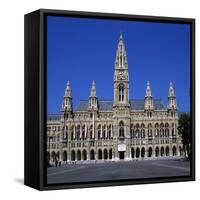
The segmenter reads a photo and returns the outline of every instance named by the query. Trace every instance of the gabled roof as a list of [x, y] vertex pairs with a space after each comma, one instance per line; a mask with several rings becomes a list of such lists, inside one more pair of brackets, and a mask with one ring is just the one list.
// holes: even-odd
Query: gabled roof
[[48, 114], [47, 116], [47, 120], [50, 121], [59, 121], [61, 119], [61, 115], [59, 114]]
[[[113, 100], [100, 100], [99, 103], [99, 110], [102, 111], [112, 111], [113, 107]], [[144, 99], [132, 99], [134, 100], [130, 100], [131, 108], [131, 110], [144, 110]], [[88, 100], [81, 100], [77, 107], [75, 107], [74, 111], [87, 111], [88, 109]], [[160, 99], [154, 99], [154, 109], [157, 110], [165, 110], [166, 108], [163, 103], [162, 103]], [[59, 121], [61, 117], [61, 115], [59, 114], [48, 114], [47, 120], [50, 121]]]
[[[113, 107], [113, 100], [99, 100], [99, 110], [104, 111], [112, 111]], [[144, 108], [144, 100], [142, 99], [135, 99], [131, 100], [130, 99], [131, 109], [132, 110], [143, 110]], [[88, 107], [88, 100], [81, 100], [77, 107], [73, 110], [78, 111], [87, 111]], [[154, 99], [154, 106], [155, 110], [162, 110], [166, 109], [164, 105], [163, 104], [160, 99]]]

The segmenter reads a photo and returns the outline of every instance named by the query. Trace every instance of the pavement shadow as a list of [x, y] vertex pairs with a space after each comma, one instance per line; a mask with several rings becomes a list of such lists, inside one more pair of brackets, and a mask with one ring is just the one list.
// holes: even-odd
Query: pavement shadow
[[24, 184], [24, 179], [22, 178], [15, 178], [14, 181], [18, 183], [19, 184], [25, 185]]

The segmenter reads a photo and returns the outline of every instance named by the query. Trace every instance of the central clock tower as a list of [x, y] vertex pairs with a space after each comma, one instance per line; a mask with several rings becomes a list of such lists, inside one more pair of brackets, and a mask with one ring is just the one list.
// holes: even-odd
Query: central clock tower
[[130, 136], [130, 113], [129, 92], [129, 84], [128, 63], [125, 48], [125, 47], [122, 35], [120, 33], [120, 37], [117, 49], [115, 62], [114, 81], [114, 92], [113, 113], [113, 136], [115, 145], [115, 149], [114, 150], [116, 159], [130, 159], [130, 153], [128, 139]]
[[124, 42], [122, 36], [122, 34], [120, 34], [120, 37], [117, 50], [115, 63], [114, 80], [114, 107], [123, 106], [128, 107], [130, 106], [129, 101], [129, 83], [128, 64], [127, 59]]

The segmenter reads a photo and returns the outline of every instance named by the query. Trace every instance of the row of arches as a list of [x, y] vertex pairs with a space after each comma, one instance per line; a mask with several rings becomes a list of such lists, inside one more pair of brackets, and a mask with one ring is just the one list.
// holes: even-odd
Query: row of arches
[[146, 135], [147, 133], [147, 137], [153, 137], [153, 133], [155, 137], [169, 137], [170, 135], [170, 130], [172, 136], [176, 136], [176, 126], [173, 122], [170, 127], [169, 123], [156, 123], [154, 126], [150, 123], [149, 123], [146, 128], [143, 122], [140, 126], [138, 123], [135, 125], [131, 124], [130, 131], [130, 137], [133, 138], [144, 138]]
[[[96, 159], [100, 160], [105, 159], [103, 160], [112, 159], [112, 149], [98, 149], [97, 154], [97, 158], [95, 158], [95, 153], [94, 149], [91, 149], [89, 153], [89, 155], [87, 155], [87, 151], [84, 149], [81, 153], [81, 150], [76, 150], [78, 151], [72, 150], [71, 153], [71, 159], [72, 161], [79, 160], [87, 160], [87, 156], [90, 160], [94, 160]], [[67, 161], [67, 151], [64, 151], [63, 154], [63, 160], [66, 161]]]
[[[169, 123], [157, 123], [154, 125], [151, 124], [153, 123], [149, 123], [146, 127], [144, 123], [140, 124], [138, 123], [136, 124], [131, 124], [130, 129], [130, 137], [133, 138], [143, 138], [147, 135], [148, 137], [152, 137], [154, 133], [155, 138], [156, 137], [169, 137], [171, 131], [172, 136], [176, 136], [176, 124], [172, 122], [171, 126]], [[73, 125], [70, 127], [66, 126], [64, 129], [64, 139], [68, 139], [68, 135], [70, 132], [70, 136], [71, 140], [74, 140], [85, 139], [88, 137], [92, 139], [94, 138], [94, 130], [93, 125], [88, 126], [86, 125], [80, 126], [82, 125], [73, 126]], [[113, 137], [113, 125], [111, 124], [107, 125], [105, 124], [98, 124], [97, 129], [97, 135], [98, 139], [112, 139]], [[120, 120], [118, 129], [119, 133], [119, 137], [124, 137], [125, 131], [125, 126], [123, 121], [121, 121]]]
[[[155, 149], [153, 153], [153, 149], [154, 148], [150, 147], [149, 148], [145, 150], [145, 148], [144, 147], [140, 148], [139, 147], [135, 149], [136, 148], [131, 148], [131, 158], [141, 158], [139, 157], [144, 158], [145, 156], [148, 157], [153, 157], [153, 156], [157, 157], [170, 156], [170, 150], [169, 146], [163, 147], [164, 146], [160, 147], [156, 146], [158, 147], [155, 147]], [[176, 156], [178, 155], [178, 151], [176, 146], [173, 146], [172, 149], [172, 156]], [[179, 155], [183, 156], [183, 150], [180, 146], [179, 149]]]
[[[68, 134], [70, 133], [70, 136], [71, 140], [77, 140], [86, 139], [88, 137], [92, 139], [94, 138], [94, 130], [93, 125], [88, 126], [86, 125], [80, 126], [82, 125], [73, 126], [73, 125], [69, 128], [67, 125], [64, 129], [64, 134], [63, 138], [66, 139], [68, 138]], [[104, 125], [99, 124], [97, 128], [97, 135], [98, 139], [104, 139], [109, 138], [107, 139], [112, 139], [112, 135], [113, 125], [109, 124], [110, 125], [102, 124]]]
[[168, 124], [170, 123], [165, 122], [167, 123], [160, 122], [162, 123], [156, 123], [153, 125], [152, 123], [148, 123], [146, 127], [144, 123], [138, 124], [140, 123], [132, 124], [131, 125], [132, 130], [133, 129], [142, 128], [149, 128], [147, 129], [154, 128], [170, 128], [170, 127], [172, 128], [177, 125], [174, 123]]
[[[163, 147], [164, 146], [158, 147], [158, 146], [153, 149], [152, 147], [145, 149], [145, 147], [139, 148], [140, 147], [135, 148], [131, 148], [131, 158], [133, 159], [137, 158], [152, 157], [159, 157], [170, 156], [170, 153], [172, 156], [176, 156], [178, 155], [183, 156], [183, 149], [180, 145], [178, 149], [176, 146], [174, 146], [172, 147], [171, 154], [169, 146]], [[78, 160], [78, 161], [83, 160], [88, 160], [86, 159], [92, 160], [96, 160], [94, 159], [101, 160], [111, 160], [113, 157], [113, 152], [112, 148], [108, 149], [98, 149], [97, 152], [96, 156], [94, 148], [89, 151], [89, 154], [86, 149], [80, 150], [79, 148], [77, 151], [73, 150], [70, 153], [71, 159], [69, 160], [73, 161]], [[58, 152], [52, 151], [51, 154], [51, 158], [53, 161], [58, 160], [59, 160], [60, 156], [59, 150]], [[68, 159], [68, 155], [66, 150], [64, 150], [63, 153], [63, 161], [67, 161]], [[49, 155], [50, 157], [49, 151], [47, 154], [48, 159], [50, 158]]]

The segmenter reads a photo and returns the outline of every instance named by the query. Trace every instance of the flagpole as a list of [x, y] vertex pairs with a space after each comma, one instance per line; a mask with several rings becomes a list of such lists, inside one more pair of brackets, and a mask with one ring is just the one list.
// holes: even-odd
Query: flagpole
[[93, 140], [95, 136], [94, 137], [95, 132], [95, 128], [94, 115], [94, 110], [93, 113]]

